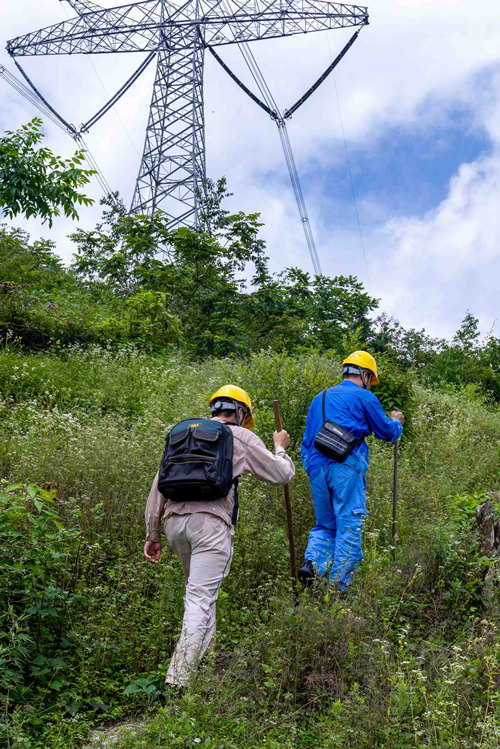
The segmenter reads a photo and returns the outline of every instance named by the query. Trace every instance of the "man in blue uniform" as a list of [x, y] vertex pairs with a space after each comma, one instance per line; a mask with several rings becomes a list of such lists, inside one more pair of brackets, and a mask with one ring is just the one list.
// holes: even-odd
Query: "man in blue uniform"
[[337, 462], [314, 448], [314, 441], [323, 424], [322, 392], [315, 397], [309, 408], [302, 445], [302, 461], [310, 479], [316, 522], [310, 533], [304, 561], [297, 575], [303, 584], [310, 582], [316, 573], [321, 577], [329, 572], [330, 583], [345, 593], [363, 557], [361, 540], [366, 510], [366, 473], [369, 462], [368, 448], [363, 438], [372, 433], [377, 437], [393, 443], [400, 437], [403, 429], [404, 417], [400, 411], [395, 411], [387, 418], [378, 399], [369, 389], [378, 383], [376, 360], [366, 351], [356, 351], [343, 361], [343, 381], [325, 392], [325, 417], [352, 433], [359, 442], [343, 463]]

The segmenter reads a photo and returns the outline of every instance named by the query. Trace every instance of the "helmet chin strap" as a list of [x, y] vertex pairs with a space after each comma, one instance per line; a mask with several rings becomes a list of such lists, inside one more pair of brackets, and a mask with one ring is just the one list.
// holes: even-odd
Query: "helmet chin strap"
[[360, 376], [362, 381], [363, 389], [368, 389], [369, 386], [373, 377], [373, 374], [369, 374], [367, 375], [368, 379], [368, 382], [365, 382], [365, 372], [362, 370], [360, 370]]
[[[248, 416], [248, 412], [247, 409], [242, 406], [238, 405], [237, 404], [236, 411], [236, 422], [238, 426], [244, 426], [246, 420]], [[243, 419], [241, 423], [240, 422], [239, 412], [240, 408], [243, 412]]]

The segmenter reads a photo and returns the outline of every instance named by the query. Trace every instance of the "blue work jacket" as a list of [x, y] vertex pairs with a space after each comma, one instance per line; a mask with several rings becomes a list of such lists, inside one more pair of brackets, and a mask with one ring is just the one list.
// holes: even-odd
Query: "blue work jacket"
[[[351, 432], [357, 439], [364, 438], [373, 432], [378, 438], [393, 442], [402, 434], [403, 428], [398, 419], [386, 417], [379, 399], [370, 391], [366, 390], [349, 380], [345, 380], [334, 387], [327, 389], [325, 403], [325, 418], [330, 419]], [[313, 400], [308, 411], [301, 451], [303, 465], [309, 476], [323, 465], [333, 461], [314, 448], [314, 439], [323, 425], [322, 406], [322, 391]], [[357, 456], [368, 466], [369, 455], [367, 443], [363, 442], [354, 448], [352, 455]]]

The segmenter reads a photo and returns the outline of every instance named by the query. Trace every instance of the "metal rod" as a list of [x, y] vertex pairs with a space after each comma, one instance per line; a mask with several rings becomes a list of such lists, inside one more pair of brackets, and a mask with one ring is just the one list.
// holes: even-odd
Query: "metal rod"
[[392, 517], [392, 558], [395, 559], [396, 528], [397, 514], [397, 491], [398, 469], [398, 441], [396, 441], [394, 445], [394, 460], [393, 483], [393, 494]]
[[[289, 484], [288, 483], [284, 485], [284, 494], [287, 520], [290, 560], [290, 565], [292, 580], [292, 589], [295, 596], [297, 596], [297, 582], [296, 559], [293, 526], [290, 492]], [[282, 429], [279, 402], [278, 400], [274, 400], [273, 405], [276, 429], [279, 433]]]

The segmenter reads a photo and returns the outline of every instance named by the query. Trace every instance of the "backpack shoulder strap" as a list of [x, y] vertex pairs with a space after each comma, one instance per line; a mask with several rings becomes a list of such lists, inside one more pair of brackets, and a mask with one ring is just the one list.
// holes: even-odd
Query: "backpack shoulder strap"
[[[326, 420], [325, 415], [325, 406], [326, 394], [326, 390], [324, 390], [322, 394], [322, 414], [323, 424], [324, 424]], [[356, 444], [357, 446], [361, 445], [365, 438], [361, 437], [356, 439]]]
[[233, 526], [236, 526], [238, 518], [239, 512], [239, 501], [238, 488], [239, 478], [237, 477], [233, 480], [234, 494], [234, 503], [231, 520]]
[[[233, 478], [234, 496], [234, 502], [231, 520], [232, 525], [235, 527], [237, 523], [239, 512], [239, 495], [238, 491], [239, 477]], [[223, 422], [225, 430], [231, 433], [234, 445], [234, 435], [233, 431], [231, 427], [238, 425], [228, 422]]]

